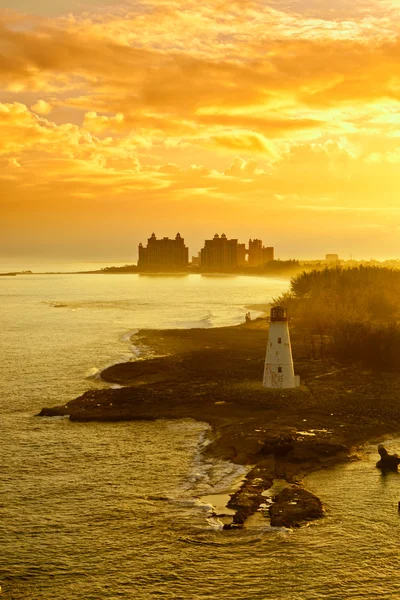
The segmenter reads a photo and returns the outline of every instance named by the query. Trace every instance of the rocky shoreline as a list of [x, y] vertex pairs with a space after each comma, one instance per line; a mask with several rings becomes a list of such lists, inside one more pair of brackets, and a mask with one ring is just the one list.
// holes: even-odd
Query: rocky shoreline
[[302, 480], [308, 473], [355, 458], [360, 445], [400, 431], [400, 375], [362, 371], [357, 365], [338, 365], [329, 360], [313, 359], [306, 355], [305, 332], [294, 328], [291, 333], [296, 370], [303, 383], [299, 389], [274, 391], [262, 389], [261, 382], [268, 326], [265, 320], [258, 319], [245, 325], [211, 329], [171, 330], [143, 330], [134, 336], [136, 345], [152, 349], [153, 355], [145, 359], [113, 366], [103, 371], [102, 378], [107, 382], [124, 386], [119, 389], [91, 390], [65, 405], [41, 409], [40, 416], [68, 415], [74, 421], [104, 421], [172, 419], [189, 418], [210, 423], [215, 434], [214, 441], [204, 450], [208, 455], [250, 467], [241, 488], [231, 496], [228, 507], [235, 511], [232, 521], [226, 528], [243, 527], [248, 517], [255, 513], [265, 501], [265, 492], [270, 489], [275, 479], [284, 479], [288, 484], [275, 498], [269, 510], [271, 526], [295, 527], [324, 515], [322, 502], [303, 487]]

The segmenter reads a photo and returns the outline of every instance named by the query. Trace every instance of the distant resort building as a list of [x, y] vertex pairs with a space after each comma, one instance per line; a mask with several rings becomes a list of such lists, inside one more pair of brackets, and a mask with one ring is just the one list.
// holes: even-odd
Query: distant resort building
[[[274, 247], [263, 247], [262, 240], [256, 239], [250, 239], [248, 249], [245, 243], [239, 243], [237, 239], [230, 239], [224, 234], [215, 234], [213, 239], [205, 240], [204, 245], [198, 255], [192, 257], [191, 267], [201, 272], [229, 273], [248, 268], [258, 268], [274, 260]], [[138, 261], [137, 266], [139, 271], [157, 272], [162, 271], [187, 271], [189, 264], [189, 253], [179, 232], [173, 240], [167, 237], [157, 239], [154, 232], [147, 241], [147, 245], [145, 248], [141, 242], [138, 248]]]
[[274, 247], [263, 247], [262, 240], [256, 239], [249, 239], [249, 247], [247, 250], [245, 244], [240, 244], [237, 239], [227, 239], [225, 234], [220, 235], [216, 234], [212, 240], [206, 240], [203, 248], [200, 253], [200, 267], [202, 271], [211, 272], [232, 272], [238, 268], [249, 267], [260, 267], [269, 262], [274, 260]]
[[248, 258], [247, 265], [250, 267], [258, 267], [263, 265], [274, 260], [274, 247], [263, 247], [262, 240], [258, 239], [249, 239], [249, 248], [247, 252]]
[[253, 267], [257, 267], [263, 264], [262, 247], [262, 240], [258, 239], [253, 239], [255, 240], [249, 239], [248, 260], [248, 266]]
[[145, 247], [140, 243], [138, 249], [138, 269], [142, 271], [163, 271], [186, 270], [189, 262], [188, 255], [189, 257], [188, 247], [184, 245], [184, 240], [178, 232], [174, 240], [167, 237], [157, 239], [154, 233], [147, 241], [147, 246]]
[[337, 262], [338, 263], [340, 259], [338, 254], [326, 254], [325, 257], [325, 261], [331, 263]]
[[237, 239], [227, 239], [225, 234], [219, 235], [215, 234], [213, 240], [206, 240], [203, 248], [200, 254], [200, 266], [203, 271], [218, 272], [231, 272], [237, 268], [240, 257], [240, 251], [238, 241]]
[[263, 247], [262, 252], [262, 263], [263, 265], [269, 262], [275, 261], [274, 256], [274, 247]]
[[248, 266], [248, 263], [246, 259], [246, 255], [247, 253], [246, 248], [244, 243], [240, 245], [238, 242], [237, 251], [237, 266], [240, 267], [244, 267]]

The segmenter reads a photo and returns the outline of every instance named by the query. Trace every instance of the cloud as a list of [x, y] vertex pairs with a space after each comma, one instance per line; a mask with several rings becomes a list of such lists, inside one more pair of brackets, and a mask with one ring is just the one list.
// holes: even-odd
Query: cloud
[[[334, 5], [313, 0], [211, 0], [207, 3], [158, 0], [142, 0], [56, 18], [36, 17], [9, 11], [0, 14], [0, 82], [3, 92], [0, 108], [0, 181], [3, 205], [13, 215], [13, 203], [27, 206], [30, 202], [67, 215], [70, 206], [86, 208], [116, 202], [122, 222], [124, 209], [166, 220], [182, 215], [240, 223], [256, 223], [273, 212], [277, 225], [284, 209], [310, 234], [308, 218], [323, 233], [322, 219], [334, 213], [336, 228], [346, 227], [346, 210], [329, 211], [330, 206], [373, 209], [379, 201], [390, 211], [397, 201], [400, 190], [398, 138], [400, 119], [400, 6], [393, 0], [337, 0]], [[365, 230], [369, 228], [368, 209], [362, 215]], [[383, 222], [384, 210], [376, 218]]]
[[62, 184], [74, 193], [96, 194], [98, 190], [107, 188], [113, 196], [135, 189], [152, 189], [165, 187], [167, 183], [160, 178], [156, 168], [141, 166], [133, 139], [114, 140], [108, 137], [101, 140], [77, 125], [67, 124], [58, 125], [30, 111], [27, 106], [20, 103], [0, 104], [0, 156], [6, 157], [8, 167], [21, 167], [19, 177], [21, 188], [27, 188], [34, 184], [37, 192], [43, 185], [45, 190]]
[[226, 169], [224, 173], [229, 176], [236, 177], [252, 177], [264, 173], [257, 166], [257, 162], [253, 160], [247, 161], [240, 157], [236, 156], [233, 161], [230, 167]]
[[38, 100], [38, 101], [30, 107], [32, 111], [41, 115], [48, 115], [53, 109], [53, 107], [47, 102], [43, 100]]
[[14, 158], [9, 158], [7, 162], [6, 168], [10, 169], [21, 168], [21, 166], [19, 162]]
[[225, 148], [236, 152], [239, 151], [249, 154], [261, 154], [271, 156], [277, 156], [273, 146], [269, 140], [262, 135], [258, 133], [246, 130], [236, 130], [234, 131], [215, 135], [210, 137], [210, 143], [215, 146]]
[[160, 172], [174, 175], [180, 172], [178, 165], [169, 163], [170, 164], [167, 164], [160, 166], [159, 171]]
[[[341, 101], [380, 97], [392, 88], [392, 74], [397, 71], [398, 44], [396, 20], [392, 24], [384, 14], [380, 19], [375, 15], [351, 20], [351, 25], [339, 27], [335, 18], [315, 19], [274, 10], [260, 2], [245, 5], [240, 11], [234, 3], [218, 20], [210, 8], [220, 9], [222, 3], [212, 2], [209, 6], [201, 8], [193, 2], [183, 6], [180, 2], [168, 9], [160, 3], [146, 3], [146, 12], [134, 12], [103, 14], [101, 18], [39, 20], [25, 19], [16, 29], [13, 22], [4, 17], [1, 29], [4, 59], [0, 66], [3, 83], [11, 89], [75, 89], [88, 87], [106, 94], [113, 90], [123, 91], [121, 106], [129, 99], [131, 108], [142, 108], [192, 114], [200, 107], [263, 106], [277, 100], [276, 92], [280, 91], [287, 99], [294, 97], [309, 105], [322, 104], [332, 99]], [[310, 119], [297, 122], [298, 127], [315, 127], [315, 120]], [[375, 85], [365, 86], [365, 77], [373, 77]], [[220, 111], [221, 120], [232, 118]], [[168, 32], [173, 29], [175, 33], [173, 39]], [[202, 116], [203, 123], [211, 118]], [[337, 36], [339, 29], [344, 35]]]

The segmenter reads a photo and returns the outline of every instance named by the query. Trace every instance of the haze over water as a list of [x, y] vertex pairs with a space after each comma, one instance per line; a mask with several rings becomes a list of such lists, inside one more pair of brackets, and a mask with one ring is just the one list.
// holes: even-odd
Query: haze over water
[[[0, 364], [0, 453], [2, 460], [0, 483], [0, 537], [1, 541], [0, 582], [5, 597], [17, 600], [94, 600], [120, 598], [146, 600], [153, 598], [267, 600], [293, 600], [398, 598], [400, 590], [396, 561], [398, 546], [400, 480], [395, 474], [383, 479], [374, 468], [374, 448], [369, 448], [363, 461], [307, 477], [307, 487], [321, 497], [327, 507], [327, 517], [307, 528], [291, 531], [270, 529], [261, 517], [243, 531], [222, 532], [216, 519], [211, 518], [211, 507], [200, 502], [201, 495], [227, 491], [241, 470], [227, 463], [201, 459], [199, 451], [210, 435], [208, 425], [191, 421], [160, 421], [152, 423], [72, 423], [66, 418], [34, 418], [40, 407], [63, 403], [92, 387], [104, 385], [95, 378], [98, 371], [113, 362], [132, 359], [137, 351], [129, 338], [137, 328], [206, 327], [226, 325], [242, 321], [248, 306], [266, 302], [289, 287], [286, 280], [257, 277], [158, 277], [131, 275], [36, 275], [0, 279], [0, 322], [2, 357]], [[395, 440], [386, 446], [394, 452], [400, 442]]]

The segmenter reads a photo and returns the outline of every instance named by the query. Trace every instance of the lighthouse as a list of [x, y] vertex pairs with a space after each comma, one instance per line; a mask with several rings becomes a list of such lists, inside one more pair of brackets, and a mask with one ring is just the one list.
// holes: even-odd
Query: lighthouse
[[279, 306], [272, 308], [269, 319], [270, 324], [263, 380], [263, 384], [264, 388], [279, 389], [297, 388], [300, 384], [300, 378], [294, 374], [294, 371], [288, 324], [287, 310]]

